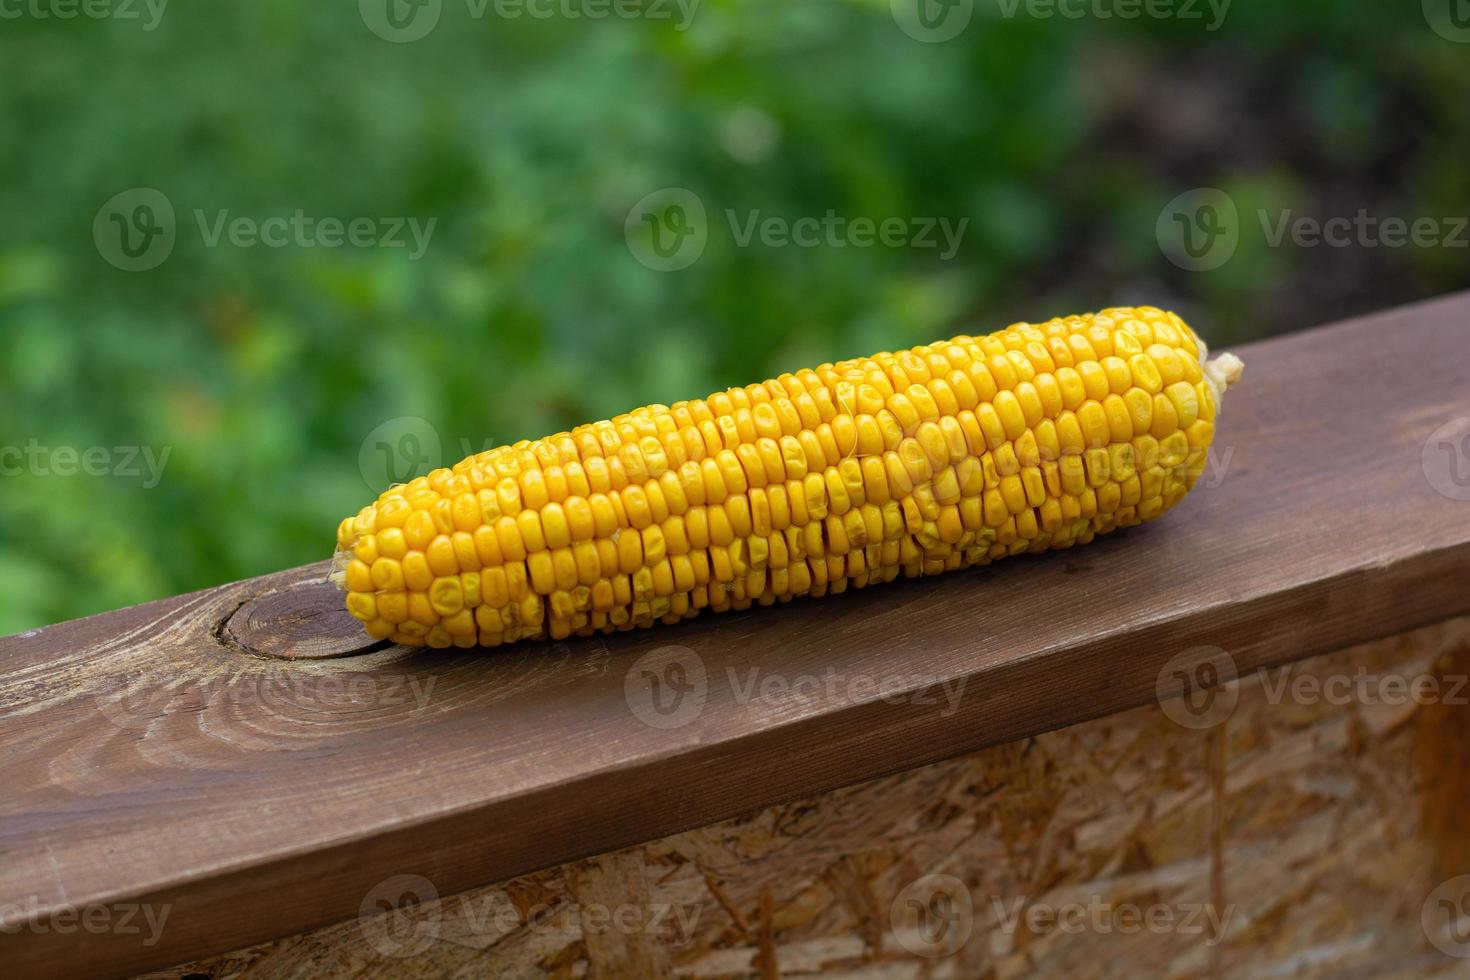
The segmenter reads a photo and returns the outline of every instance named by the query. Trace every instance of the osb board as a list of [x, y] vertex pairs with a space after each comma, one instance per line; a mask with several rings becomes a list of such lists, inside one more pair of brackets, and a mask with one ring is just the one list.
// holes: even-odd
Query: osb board
[[1214, 697], [1155, 705], [999, 747], [462, 894], [430, 900], [434, 886], [407, 869], [365, 897], [359, 919], [152, 976], [388, 978], [392, 977], [825, 978], [852, 980], [1050, 977], [1470, 977], [1470, 944], [1470, 864], [1470, 619], [1460, 620], [1244, 678]]

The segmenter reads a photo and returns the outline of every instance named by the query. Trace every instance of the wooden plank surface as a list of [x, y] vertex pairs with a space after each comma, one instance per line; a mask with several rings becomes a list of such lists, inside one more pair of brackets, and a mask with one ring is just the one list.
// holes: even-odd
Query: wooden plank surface
[[[1470, 612], [1470, 296], [1460, 296], [1247, 347], [1247, 375], [1227, 403], [1211, 468], [1192, 497], [1160, 522], [1063, 554], [1011, 560], [989, 568], [610, 638], [480, 653], [363, 646], [345, 626], [318, 565], [0, 640], [0, 958], [9, 976], [127, 972], [175, 963], [355, 916], [372, 887], [392, 874], [422, 874], [447, 894], [1146, 703], [1178, 687], [1205, 660], [1228, 673], [1305, 657]], [[159, 931], [121, 928], [124, 906], [168, 913]]]

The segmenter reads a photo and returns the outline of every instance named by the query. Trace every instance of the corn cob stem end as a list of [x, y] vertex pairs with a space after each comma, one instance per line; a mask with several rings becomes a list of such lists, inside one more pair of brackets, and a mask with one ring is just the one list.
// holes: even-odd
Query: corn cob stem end
[[327, 576], [327, 580], [344, 591], [347, 591], [346, 576], [346, 569], [353, 556], [351, 550], [339, 546], [334, 552], [332, 559], [332, 566]]
[[1204, 362], [1203, 372], [1213, 395], [1217, 414], [1223, 407], [1224, 393], [1241, 379], [1244, 369], [1244, 362], [1236, 355], [1226, 352]]

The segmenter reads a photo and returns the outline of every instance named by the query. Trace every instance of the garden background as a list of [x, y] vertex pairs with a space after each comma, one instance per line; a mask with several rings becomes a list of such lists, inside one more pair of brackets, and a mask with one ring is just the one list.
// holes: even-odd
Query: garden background
[[[1470, 286], [1470, 234], [1452, 227], [1470, 208], [1470, 2], [1264, 1], [1178, 0], [1062, 0], [1070, 17], [1045, 0], [930, 0], [918, 21], [900, 0], [781, 2], [554, 0], [426, 0], [194, 2], [37, 0], [0, 1], [0, 447], [0, 634], [320, 559], [330, 554], [336, 521], [366, 503], [394, 462], [453, 461], [470, 451], [829, 360], [1113, 304], [1146, 303], [1177, 309], [1218, 347]], [[662, 271], [639, 236], [639, 204], [675, 187], [706, 211], [694, 259]], [[1342, 246], [1274, 230], [1363, 212], [1373, 219], [1433, 220], [1439, 240], [1393, 246], [1358, 222]], [[117, 230], [149, 231], [160, 209], [137, 209], [144, 188], [173, 209], [172, 242], [161, 261], [118, 253]], [[330, 221], [366, 220], [372, 244], [331, 244]], [[282, 246], [251, 241], [248, 228], [301, 215]], [[784, 241], [779, 228], [830, 215], [814, 246]], [[1202, 256], [1175, 247], [1191, 224], [1223, 242]], [[963, 229], [953, 250], [919, 242], [923, 223]], [[904, 241], [869, 243], [859, 228], [897, 218]], [[433, 228], [418, 255], [408, 221]], [[411, 18], [434, 15], [422, 38]]]

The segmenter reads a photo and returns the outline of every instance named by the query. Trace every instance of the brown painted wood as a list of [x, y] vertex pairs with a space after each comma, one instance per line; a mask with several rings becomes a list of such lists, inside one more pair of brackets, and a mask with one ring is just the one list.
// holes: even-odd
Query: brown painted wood
[[[356, 916], [362, 897], [391, 874], [423, 874], [446, 894], [1149, 702], [1180, 687], [1172, 667], [1202, 662], [1201, 645], [1225, 648], [1236, 672], [1302, 658], [1470, 612], [1470, 501], [1460, 500], [1465, 461], [1429, 438], [1455, 419], [1470, 419], [1470, 296], [1464, 295], [1248, 347], [1246, 380], [1231, 393], [1205, 483], [1163, 521], [1071, 552], [618, 637], [481, 652], [373, 649], [345, 657], [280, 659], [281, 650], [314, 649], [309, 628], [275, 650], [256, 628], [234, 628], [244, 603], [272, 595], [270, 608], [246, 622], [309, 623], [330, 615], [317, 565], [0, 640], [0, 959], [15, 978], [68, 972], [116, 974], [175, 963]], [[170, 911], [158, 942], [118, 930], [57, 932], [53, 910], [137, 902]], [[649, 710], [651, 682], [693, 689], [670, 719]]]
[[374, 641], [342, 605], [340, 589], [329, 581], [323, 568], [323, 574], [292, 582], [289, 587], [269, 590], [248, 599], [221, 623], [217, 634], [223, 643], [246, 653], [290, 659], [316, 659], [361, 654], [388, 647], [387, 641]]

